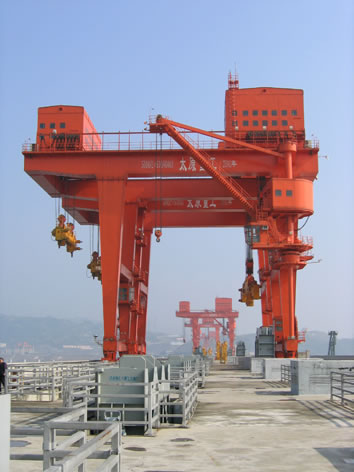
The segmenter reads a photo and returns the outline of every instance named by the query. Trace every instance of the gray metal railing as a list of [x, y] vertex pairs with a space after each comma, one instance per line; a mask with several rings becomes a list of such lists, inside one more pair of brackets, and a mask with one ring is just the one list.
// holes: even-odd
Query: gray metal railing
[[[159, 426], [169, 424], [179, 424], [183, 426], [186, 426], [192, 417], [196, 408], [198, 398], [197, 396], [199, 380], [199, 375], [197, 371], [186, 373], [185, 372], [183, 377], [169, 382], [169, 387], [164, 388], [164, 396], [160, 399], [159, 420]], [[168, 381], [159, 381], [162, 385], [168, 383]]]
[[[97, 420], [101, 418], [108, 418], [115, 419], [119, 418], [124, 428], [128, 426], [143, 426], [146, 435], [152, 435], [152, 429], [158, 426], [159, 418], [159, 399], [160, 395], [159, 386], [159, 381], [145, 382], [116, 382], [117, 392], [108, 394], [96, 393], [100, 388], [112, 386], [109, 384], [91, 381], [89, 382], [72, 380], [68, 379], [65, 383], [63, 395], [63, 399], [65, 407], [78, 407], [86, 404], [88, 412], [93, 412]], [[141, 387], [142, 393], [129, 393], [129, 401], [135, 399], [134, 403], [124, 403], [128, 393], [119, 393], [119, 387]], [[129, 419], [132, 413], [137, 414], [141, 413], [142, 419]]]
[[347, 369], [349, 370], [332, 371], [330, 374], [330, 401], [334, 402], [340, 401], [341, 405], [350, 407], [354, 409], [354, 371]]
[[24, 398], [29, 399], [30, 395], [36, 398], [46, 399], [53, 401], [61, 397], [64, 379], [71, 378], [94, 378], [94, 374], [97, 362], [67, 362], [23, 363], [12, 363], [8, 365], [6, 380], [6, 392], [17, 398]]
[[[99, 465], [96, 471], [105, 472], [120, 472], [121, 436], [121, 425], [118, 421], [110, 422], [101, 421], [95, 422], [87, 422], [87, 411], [85, 407], [80, 409], [67, 413], [59, 417], [44, 424], [43, 455], [43, 470], [47, 472], [71, 472], [76, 469], [81, 472], [85, 471], [85, 462], [89, 459], [105, 459], [104, 463]], [[73, 434], [59, 444], [57, 440], [57, 430], [76, 430]], [[86, 431], [93, 429], [103, 431], [93, 438], [87, 441], [87, 435]], [[110, 449], [104, 446], [110, 441]], [[73, 449], [74, 445], [78, 445], [78, 449]]]

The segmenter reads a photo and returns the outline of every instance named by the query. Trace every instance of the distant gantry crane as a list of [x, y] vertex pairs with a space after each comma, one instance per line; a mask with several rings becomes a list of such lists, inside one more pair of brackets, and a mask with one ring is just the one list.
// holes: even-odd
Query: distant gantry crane
[[179, 302], [179, 311], [176, 312], [176, 316], [190, 320], [184, 323], [184, 327], [192, 328], [192, 332], [193, 352], [199, 352], [201, 349], [201, 331], [206, 329], [213, 332], [215, 335], [208, 336], [208, 340], [214, 337], [216, 344], [220, 339], [220, 329], [223, 336], [228, 336], [230, 349], [233, 356], [235, 353], [235, 340], [236, 320], [239, 315], [238, 311], [232, 309], [232, 298], [215, 298], [215, 311], [207, 310], [198, 310], [190, 311], [190, 301], [183, 301]]
[[[91, 274], [102, 283], [104, 337], [103, 342], [103, 359], [113, 361], [122, 354], [145, 354], [151, 236], [153, 232], [158, 242], [163, 236], [163, 227], [244, 227], [247, 248], [246, 277], [241, 289], [241, 301], [250, 306], [260, 297], [263, 327], [273, 327], [275, 338], [275, 356], [296, 358], [299, 340], [295, 304], [297, 270], [303, 269], [311, 258], [312, 239], [300, 236], [299, 221], [313, 214], [313, 183], [318, 171], [318, 142], [306, 140], [304, 125], [303, 90], [266, 87], [240, 89], [237, 77], [230, 74], [225, 99], [225, 131], [210, 132], [173, 121], [160, 115], [151, 117], [144, 132], [114, 133], [98, 133], [83, 107], [58, 105], [38, 108], [37, 142], [25, 144], [23, 150], [25, 171], [52, 197], [60, 199], [64, 213], [80, 224], [99, 226], [100, 247], [89, 263]], [[72, 227], [61, 218], [53, 233], [60, 249], [63, 245], [71, 255], [80, 248]], [[253, 278], [252, 250], [258, 251], [259, 283]], [[230, 262], [236, 249], [230, 247]]]

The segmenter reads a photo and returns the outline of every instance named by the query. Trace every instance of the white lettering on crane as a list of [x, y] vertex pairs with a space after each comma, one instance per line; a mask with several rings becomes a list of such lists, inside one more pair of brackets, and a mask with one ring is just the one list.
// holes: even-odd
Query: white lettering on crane
[[210, 159], [212, 166], [216, 169], [217, 168], [215, 164], [215, 157], [210, 157]]
[[142, 160], [141, 163], [141, 168], [144, 169], [164, 168], [173, 169], [174, 165], [174, 161], [172, 160], [169, 161], [165, 160], [161, 161], [157, 161], [149, 160], [151, 161], [146, 160]]
[[187, 171], [187, 168], [185, 164], [186, 164], [186, 161], [182, 158], [180, 161], [180, 163], [181, 165], [179, 170], [182, 171]]
[[190, 157], [189, 159], [190, 159], [188, 170], [194, 171], [198, 170], [196, 168], [196, 162], [194, 158]]

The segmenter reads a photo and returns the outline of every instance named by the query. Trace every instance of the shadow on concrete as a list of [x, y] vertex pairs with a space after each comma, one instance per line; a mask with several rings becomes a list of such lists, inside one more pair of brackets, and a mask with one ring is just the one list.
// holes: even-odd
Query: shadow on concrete
[[354, 448], [315, 448], [315, 450], [328, 460], [338, 471], [343, 472], [352, 472], [354, 469]]
[[353, 419], [353, 414], [336, 407], [337, 406], [332, 404], [328, 401], [323, 401], [297, 400], [298, 403], [316, 415], [329, 421], [338, 428], [354, 428]]
[[272, 396], [279, 395], [289, 395], [291, 394], [289, 390], [284, 390], [269, 391], [265, 391], [261, 390], [263, 391], [255, 391], [256, 395], [260, 395], [269, 396], [274, 395]]

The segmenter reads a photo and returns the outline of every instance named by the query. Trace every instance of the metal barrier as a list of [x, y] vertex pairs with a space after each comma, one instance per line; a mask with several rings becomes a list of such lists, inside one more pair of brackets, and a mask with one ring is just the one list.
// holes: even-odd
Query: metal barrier
[[[41, 134], [39, 142], [32, 142], [29, 140], [22, 145], [22, 152], [55, 152], [72, 151], [76, 152], [85, 151], [99, 151], [152, 150], [161, 149], [165, 150], [180, 149], [182, 147], [172, 139], [164, 136], [161, 140], [157, 138], [155, 134], [148, 131], [134, 132], [126, 132], [77, 133]], [[306, 148], [319, 149], [319, 139], [305, 140], [303, 134], [296, 135], [296, 132], [265, 131], [245, 132], [241, 131], [233, 134], [233, 138], [240, 142], [231, 144], [235, 149], [243, 149], [242, 142], [255, 145], [259, 145], [272, 148], [277, 148], [279, 144], [285, 141], [291, 140], [298, 143], [298, 149]], [[180, 131], [184, 138], [189, 140], [197, 149], [218, 149], [220, 141], [218, 138], [202, 136], [198, 133], [184, 130]], [[213, 133], [222, 137], [225, 135], [224, 131], [213, 131]]]
[[[65, 414], [44, 424], [43, 457], [43, 470], [47, 472], [71, 472], [77, 468], [83, 472], [85, 461], [89, 459], [105, 459], [105, 462], [98, 467], [95, 471], [106, 472], [120, 472], [121, 436], [121, 425], [118, 421], [112, 422], [87, 422], [87, 412], [86, 408], [82, 408]], [[57, 430], [75, 430], [76, 432], [60, 443], [57, 442]], [[86, 431], [93, 429], [103, 431], [92, 439], [88, 441]], [[111, 443], [110, 448], [101, 449], [110, 441]], [[77, 444], [79, 445], [78, 449], [72, 449]]]
[[281, 382], [290, 385], [291, 383], [291, 370], [290, 365], [281, 365]]
[[[136, 399], [136, 403], [132, 404], [126, 404], [123, 400], [127, 398], [127, 393], [111, 393], [107, 394], [97, 393], [98, 389], [110, 385], [100, 382], [90, 382], [71, 380], [65, 381], [63, 396], [64, 406], [78, 407], [83, 404], [87, 405], [88, 414], [92, 412], [98, 421], [100, 418], [111, 419], [119, 419], [124, 429], [128, 426], [142, 426], [146, 435], [152, 435], [152, 429], [158, 426], [159, 420], [159, 381], [145, 382], [116, 382], [116, 387], [140, 387], [144, 393], [134, 393], [129, 394], [129, 399]], [[133, 420], [129, 417], [140, 413], [143, 418], [142, 420], [135, 419]], [[109, 398], [109, 402], [105, 402], [105, 398]]]
[[82, 378], [89, 379], [94, 378], [94, 374], [97, 362], [84, 362], [66, 362], [28, 363], [14, 363], [8, 364], [6, 379], [6, 392], [17, 398], [34, 395], [37, 400], [39, 396], [43, 400], [46, 398], [51, 401], [61, 397], [64, 378]]
[[[161, 380], [145, 383], [118, 382], [117, 386], [141, 386], [146, 393], [128, 395], [130, 399], [137, 398], [137, 404], [132, 405], [121, 403], [120, 399], [128, 396], [126, 392], [113, 394], [115, 399], [112, 403], [112, 393], [105, 395], [96, 393], [100, 387], [108, 385], [103, 383], [79, 381], [68, 379], [64, 382], [63, 403], [65, 407], [79, 408], [83, 405], [87, 406], [88, 414], [92, 413], [96, 419], [120, 419], [123, 428], [131, 426], [143, 426], [146, 435], [152, 435], [152, 429], [168, 423], [179, 424], [185, 427], [192, 417], [197, 405], [197, 395], [199, 380], [199, 374], [197, 370], [191, 372], [180, 371], [179, 375], [176, 371], [173, 380]], [[143, 420], [129, 419], [132, 413], [136, 415], [140, 412], [143, 416]], [[139, 399], [144, 399], [142, 406], [138, 406]], [[109, 397], [109, 403], [105, 404], [104, 397]]]
[[354, 409], [354, 372], [350, 369], [347, 370], [339, 371], [332, 371], [330, 374], [330, 390], [331, 392], [330, 401], [334, 402], [339, 399], [341, 405], [350, 407]]
[[[159, 425], [170, 423], [186, 426], [192, 417], [194, 413], [197, 403], [198, 380], [199, 378], [198, 371], [188, 373], [184, 373], [183, 378], [173, 380], [169, 382], [169, 389], [168, 387], [164, 389], [164, 395], [161, 399], [160, 403], [159, 418]], [[167, 384], [169, 381], [160, 381], [161, 384]]]

